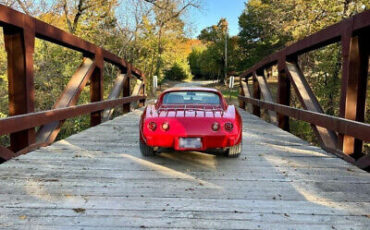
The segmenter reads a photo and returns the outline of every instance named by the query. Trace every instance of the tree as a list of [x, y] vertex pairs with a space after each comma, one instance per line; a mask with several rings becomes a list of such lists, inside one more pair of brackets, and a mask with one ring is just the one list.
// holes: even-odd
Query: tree
[[204, 51], [207, 48], [203, 47], [194, 47], [188, 57], [188, 61], [190, 66], [191, 72], [196, 80], [203, 77], [203, 74], [201, 70], [201, 61], [202, 55]]
[[171, 68], [165, 71], [164, 76], [165, 74], [165, 79], [171, 80], [175, 80], [180, 81], [184, 80], [188, 77], [188, 73], [187, 75], [186, 71], [183, 66], [182, 67], [179, 63], [175, 63]]
[[236, 71], [238, 67], [239, 63], [239, 48], [238, 37], [229, 37], [225, 36], [227, 32], [228, 21], [222, 17], [217, 24], [203, 29], [198, 36], [198, 39], [202, 40], [203, 46], [193, 48], [193, 49], [188, 58], [192, 74], [199, 78], [224, 80], [225, 72], [225, 41], [226, 37], [227, 37], [227, 56], [229, 60], [228, 65], [228, 73]]
[[[82, 25], [81, 21], [84, 21], [86, 25], [94, 26], [98, 27], [104, 24], [114, 24], [115, 17], [114, 16], [114, 8], [117, 4], [117, 0], [62, 0], [56, 4], [56, 8], [60, 10], [63, 14], [65, 18], [68, 30], [70, 33], [75, 34], [77, 31], [80, 25]], [[86, 27], [81, 29], [86, 33]]]
[[156, 22], [157, 31], [157, 60], [155, 73], [158, 77], [160, 74], [162, 62], [161, 58], [164, 50], [163, 43], [163, 37], [166, 32], [171, 32], [169, 33], [178, 32], [182, 32], [184, 27], [184, 22], [179, 18], [190, 8], [200, 8], [199, 0], [181, 0], [183, 1], [175, 0], [143, 0], [149, 3], [154, 5], [154, 9]]
[[0, 0], [0, 4], [7, 6], [22, 12], [28, 15], [35, 16], [43, 12], [48, 12], [52, 6], [51, 5], [53, 4], [49, 4], [50, 2], [46, 0], [38, 0], [38, 4], [37, 4], [32, 0]]
[[250, 0], [246, 5], [245, 11], [240, 15], [239, 19], [240, 33], [239, 31], [240, 45], [243, 50], [242, 55], [243, 61], [243, 67], [246, 69], [250, 67], [266, 56], [281, 48], [290, 40], [290, 36], [284, 32], [284, 29], [273, 25], [273, 21], [278, 19], [274, 16], [276, 15], [276, 9], [273, 4], [274, 0]]
[[218, 23], [217, 25], [214, 25], [201, 30], [200, 34], [198, 37], [199, 40], [216, 43], [216, 42], [225, 41], [225, 35], [227, 32], [228, 23], [226, 19], [225, 18], [221, 18]]

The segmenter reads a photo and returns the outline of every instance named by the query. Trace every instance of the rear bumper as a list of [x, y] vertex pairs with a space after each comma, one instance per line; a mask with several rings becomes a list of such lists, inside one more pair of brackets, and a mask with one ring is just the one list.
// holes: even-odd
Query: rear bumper
[[[151, 135], [145, 135], [143, 138], [147, 145], [153, 147], [168, 148], [172, 148], [178, 151], [194, 150], [203, 151], [208, 149], [225, 148], [237, 145], [241, 142], [241, 134], [219, 135], [206, 135], [208, 136], [200, 135], [183, 136], [181, 135], [168, 135], [162, 133], [159, 135], [155, 134]], [[202, 147], [197, 149], [187, 148], [180, 148], [178, 139], [182, 137], [197, 137], [201, 138]]]

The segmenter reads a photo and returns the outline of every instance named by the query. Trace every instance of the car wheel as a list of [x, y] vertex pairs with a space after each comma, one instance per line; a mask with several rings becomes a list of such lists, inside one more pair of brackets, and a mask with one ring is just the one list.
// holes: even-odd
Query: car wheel
[[226, 152], [226, 157], [232, 158], [236, 158], [239, 157], [240, 154], [242, 149], [242, 143], [239, 144], [234, 146], [231, 146]]
[[153, 148], [147, 145], [140, 140], [139, 143], [140, 141], [140, 150], [142, 155], [145, 156], [154, 156], [155, 154], [155, 152]]

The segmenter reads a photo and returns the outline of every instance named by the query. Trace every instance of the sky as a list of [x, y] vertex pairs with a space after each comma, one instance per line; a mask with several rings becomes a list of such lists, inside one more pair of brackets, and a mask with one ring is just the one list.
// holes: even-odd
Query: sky
[[237, 35], [239, 32], [238, 18], [242, 12], [245, 8], [245, 4], [246, 0], [204, 0], [203, 8], [199, 13], [199, 10], [193, 10], [190, 12], [192, 19], [194, 28], [193, 29], [193, 37], [197, 37], [202, 29], [217, 24], [221, 17], [226, 18], [229, 23], [229, 34], [232, 36]]

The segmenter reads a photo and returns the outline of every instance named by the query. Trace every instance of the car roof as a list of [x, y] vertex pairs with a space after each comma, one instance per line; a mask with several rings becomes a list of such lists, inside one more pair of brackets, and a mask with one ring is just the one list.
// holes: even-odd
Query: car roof
[[221, 93], [216, 89], [212, 88], [200, 87], [173, 87], [175, 88], [170, 88], [164, 91], [163, 92], [162, 94], [170, 92], [189, 91], [197, 91], [208, 92]]

